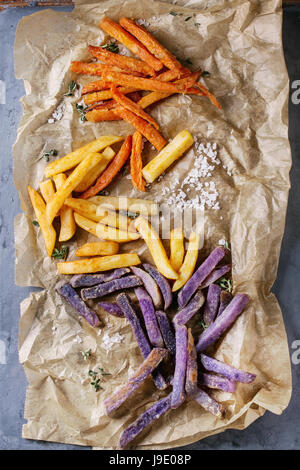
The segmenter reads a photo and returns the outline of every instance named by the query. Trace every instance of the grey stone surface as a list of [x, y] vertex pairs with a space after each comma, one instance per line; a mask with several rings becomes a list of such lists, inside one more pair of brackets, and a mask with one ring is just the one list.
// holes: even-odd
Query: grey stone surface
[[[23, 416], [26, 380], [22, 367], [18, 362], [17, 343], [18, 334], [19, 304], [33, 289], [15, 287], [14, 280], [13, 218], [20, 210], [18, 195], [13, 184], [11, 149], [16, 137], [16, 131], [21, 115], [21, 106], [18, 100], [24, 93], [23, 83], [15, 80], [13, 68], [13, 48], [16, 26], [22, 17], [39, 10], [39, 8], [4, 9], [0, 14], [1, 63], [0, 78], [6, 85], [6, 104], [0, 104], [0, 140], [1, 144], [0, 169], [0, 243], [1, 277], [0, 300], [1, 311], [0, 317], [0, 385], [0, 449], [78, 449], [82, 447], [61, 444], [26, 440], [21, 438], [21, 428], [24, 421]], [[300, 318], [299, 314], [300, 298], [300, 272], [299, 231], [300, 211], [299, 207], [300, 193], [300, 136], [298, 130], [300, 123], [300, 105], [294, 105], [290, 100], [290, 139], [293, 157], [293, 167], [291, 173], [292, 188], [290, 194], [285, 233], [282, 248], [277, 280], [273, 290], [277, 296], [283, 311], [291, 355], [293, 342], [300, 339]], [[293, 393], [289, 408], [279, 417], [268, 412], [244, 431], [230, 430], [185, 447], [184, 449], [300, 449], [300, 416], [300, 365], [293, 364]], [[295, 80], [300, 80], [300, 54], [298, 45], [300, 41], [300, 8], [288, 7], [284, 12], [283, 42], [291, 83]], [[1, 352], [4, 343], [6, 348], [6, 355], [4, 362]], [[64, 8], [65, 12], [71, 8]]]

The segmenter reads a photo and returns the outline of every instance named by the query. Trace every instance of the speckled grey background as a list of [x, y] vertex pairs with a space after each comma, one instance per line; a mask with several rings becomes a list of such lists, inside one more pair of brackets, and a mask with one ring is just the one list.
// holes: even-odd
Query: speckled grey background
[[[22, 439], [21, 434], [26, 384], [26, 380], [22, 367], [18, 362], [17, 341], [18, 335], [19, 303], [26, 297], [32, 289], [15, 287], [14, 282], [14, 264], [13, 219], [20, 209], [17, 193], [13, 184], [11, 148], [16, 138], [16, 131], [21, 115], [21, 106], [18, 100], [24, 93], [23, 82], [14, 80], [13, 49], [16, 27], [20, 19], [41, 9], [30, 7], [5, 9], [0, 14], [0, 80], [6, 83], [6, 104], [2, 104], [0, 93], [0, 166], [0, 258], [1, 262], [0, 315], [0, 449], [89, 449], [82, 447]], [[298, 339], [300, 352], [300, 257], [299, 246], [300, 206], [300, 134], [298, 130], [300, 126], [300, 104], [296, 105], [290, 99], [290, 139], [293, 157], [293, 167], [291, 173], [291, 189], [284, 237], [277, 280], [273, 289], [279, 300], [284, 316], [291, 355], [295, 351], [292, 346]], [[279, 417], [268, 412], [244, 431], [232, 430], [185, 447], [184, 449], [300, 449], [300, 365], [292, 364], [293, 378], [293, 393], [289, 408]], [[285, 53], [291, 84], [296, 80], [300, 80], [300, 7], [290, 7], [284, 8], [283, 40]], [[4, 361], [1, 352], [4, 343], [6, 348]], [[68, 11], [72, 8], [61, 8], [60, 10]]]

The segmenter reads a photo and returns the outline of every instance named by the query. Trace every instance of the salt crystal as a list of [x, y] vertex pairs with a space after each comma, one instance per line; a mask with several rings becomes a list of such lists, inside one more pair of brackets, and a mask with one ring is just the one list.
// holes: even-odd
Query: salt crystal
[[123, 341], [124, 337], [118, 333], [110, 337], [106, 331], [103, 336], [101, 345], [103, 349], [107, 350], [107, 351], [111, 349], [114, 344], [120, 343]]

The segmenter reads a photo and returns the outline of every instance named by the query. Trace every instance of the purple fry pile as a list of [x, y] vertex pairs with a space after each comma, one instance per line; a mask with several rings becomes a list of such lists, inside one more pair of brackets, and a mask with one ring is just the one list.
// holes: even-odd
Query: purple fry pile
[[[120, 291], [115, 302], [101, 301], [97, 304], [108, 313], [117, 317], [124, 317], [129, 321], [144, 360], [139, 368], [127, 382], [104, 402], [107, 415], [113, 415], [144, 381], [151, 375], [158, 390], [165, 390], [172, 385], [172, 391], [150, 407], [122, 432], [119, 441], [119, 449], [125, 448], [148, 426], [168, 411], [179, 407], [188, 399], [194, 400], [204, 409], [219, 418], [225, 417], [225, 408], [208, 394], [209, 389], [216, 389], [231, 393], [235, 392], [237, 382], [250, 383], [255, 380], [255, 375], [238, 369], [206, 355], [205, 351], [223, 335], [247, 306], [250, 298], [245, 293], [233, 296], [215, 283], [230, 270], [230, 265], [218, 265], [226, 253], [226, 249], [219, 246], [213, 250], [178, 293], [177, 300], [179, 307], [171, 322], [166, 311], [176, 300], [168, 280], [152, 265], [147, 263], [140, 267], [122, 268], [103, 274], [86, 274], [73, 276], [69, 283], [60, 282], [57, 286], [58, 293], [92, 326], [98, 326], [100, 321], [96, 313], [83, 302], [88, 299], [96, 299]], [[203, 330], [196, 339], [192, 333], [192, 329], [185, 325], [199, 312], [201, 316]], [[133, 287], [139, 307], [137, 309], [124, 290]], [[172, 373], [165, 374], [164, 360], [166, 365], [171, 366]], [[75, 289], [81, 289], [79, 294]]]

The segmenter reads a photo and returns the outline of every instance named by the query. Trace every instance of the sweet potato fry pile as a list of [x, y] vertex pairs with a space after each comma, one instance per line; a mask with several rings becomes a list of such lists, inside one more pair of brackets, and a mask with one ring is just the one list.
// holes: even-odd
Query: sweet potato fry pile
[[[140, 266], [119, 267], [106, 273], [90, 274], [76, 274], [67, 282], [61, 281], [57, 287], [58, 293], [93, 327], [101, 325], [100, 317], [84, 301], [95, 302], [99, 308], [121, 320], [126, 318], [130, 324], [142, 356], [143, 360], [140, 366], [125, 383], [104, 401], [104, 407], [107, 415], [113, 418], [148, 378], [152, 376], [154, 386], [160, 391], [160, 398], [121, 433], [119, 440], [119, 448], [123, 449], [134, 443], [142, 431], [166, 413], [181, 406], [186, 401], [195, 401], [206, 411], [223, 420], [226, 413], [225, 406], [210, 395], [209, 390], [214, 389], [230, 393], [234, 393], [238, 384], [249, 384], [255, 380], [256, 374], [237, 369], [208, 355], [206, 351], [213, 346], [232, 325], [249, 303], [248, 295], [239, 293], [233, 296], [224, 289], [224, 283], [217, 284], [219, 277], [228, 271], [228, 265], [218, 266], [227, 252], [225, 248], [217, 246], [194, 272], [194, 265], [188, 279], [177, 295], [177, 307], [175, 315], [171, 316], [169, 309], [176, 302], [169, 280], [157, 270], [155, 266], [147, 263]], [[175, 247], [182, 243], [182, 234], [178, 228], [171, 237], [179, 243], [172, 242]], [[179, 269], [179, 265], [183, 266], [183, 254], [178, 262], [171, 253], [172, 262]], [[118, 294], [114, 302], [105, 300], [105, 296], [113, 293]], [[137, 302], [133, 302], [126, 292], [133, 288]], [[194, 237], [190, 236], [190, 244], [194, 244]], [[224, 294], [227, 298], [224, 306]], [[158, 255], [164, 257], [164, 252]]]
[[[99, 61], [95, 63], [72, 62], [71, 70], [79, 74], [101, 76], [101, 80], [94, 81], [85, 85], [82, 89], [82, 95], [87, 106], [85, 113], [86, 119], [91, 122], [112, 121], [122, 119], [130, 123], [160, 151], [166, 142], [159, 132], [159, 126], [155, 120], [144, 111], [149, 106], [176, 93], [184, 93], [205, 96], [217, 107], [221, 108], [216, 98], [202, 83], [198, 82], [201, 75], [201, 70], [193, 72], [181, 64], [176, 57], [161, 44], [144, 28], [131, 19], [121, 18], [119, 24], [108, 18], [104, 18], [99, 22], [99, 26], [106, 33], [124, 46], [138, 58], [128, 57], [103, 48], [89, 45], [88, 49], [91, 55]], [[134, 90], [140, 90], [144, 94], [138, 103], [134, 103], [131, 97], [125, 96]], [[153, 125], [155, 132], [150, 131]]]

